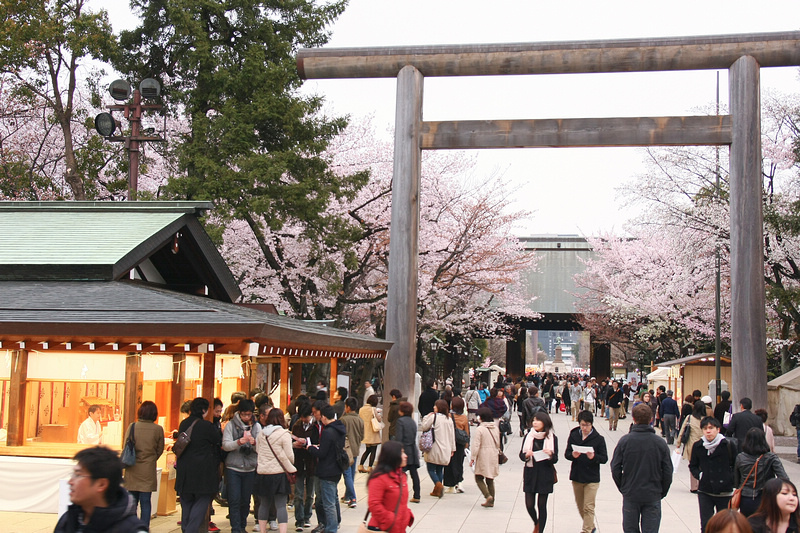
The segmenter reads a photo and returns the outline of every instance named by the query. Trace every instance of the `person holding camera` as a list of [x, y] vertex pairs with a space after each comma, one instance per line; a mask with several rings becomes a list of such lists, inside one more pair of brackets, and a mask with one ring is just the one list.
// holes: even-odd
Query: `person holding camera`
[[253, 418], [255, 406], [253, 400], [243, 399], [238, 402], [238, 409], [223, 430], [222, 448], [227, 454], [225, 461], [225, 469], [231, 530], [232, 533], [244, 533], [249, 511], [250, 500], [252, 495], [257, 463], [257, 455], [254, 447], [260, 426], [254, 424]]

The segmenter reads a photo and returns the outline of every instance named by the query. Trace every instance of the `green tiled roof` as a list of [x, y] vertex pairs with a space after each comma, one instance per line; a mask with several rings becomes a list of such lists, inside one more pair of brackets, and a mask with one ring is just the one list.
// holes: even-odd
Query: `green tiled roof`
[[0, 264], [81, 264], [112, 265], [163, 228], [171, 224], [183, 216], [183, 212], [140, 212], [124, 211], [120, 212], [42, 211], [24, 211], [4, 212], [0, 207]]

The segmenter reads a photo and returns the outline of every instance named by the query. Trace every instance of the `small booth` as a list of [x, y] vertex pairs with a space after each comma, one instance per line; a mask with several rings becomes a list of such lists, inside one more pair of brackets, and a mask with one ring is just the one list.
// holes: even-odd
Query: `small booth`
[[776, 435], [796, 436], [796, 428], [790, 424], [790, 417], [796, 404], [800, 404], [800, 366], [769, 381], [767, 385], [768, 413], [768, 423]]
[[[681, 406], [683, 398], [696, 390], [700, 390], [703, 395], [710, 395], [714, 398], [709, 389], [709, 383], [715, 380], [716, 375], [715, 364], [715, 353], [703, 353], [654, 364], [654, 368], [660, 369], [665, 368], [670, 368], [666, 387], [675, 391], [675, 398]], [[727, 355], [721, 355], [721, 380], [727, 383], [731, 383], [731, 358]]]
[[[125, 429], [135, 420], [138, 407], [147, 399], [158, 405], [158, 422], [168, 434], [178, 426], [182, 402], [197, 397], [228, 401], [231, 392], [263, 385], [274, 388], [284, 410], [291, 392], [299, 392], [302, 363], [329, 363], [334, 382], [339, 358], [384, 357], [391, 342], [284, 317], [233, 303], [241, 295], [231, 273], [197, 218], [212, 204], [193, 202], [0, 202], [0, 227], [14, 229], [0, 234], [0, 397], [0, 477], [11, 482], [0, 484], [0, 510], [58, 512], [58, 484], [72, 469], [71, 457], [86, 445], [77, 443], [78, 429], [92, 405], [101, 407], [102, 444], [120, 450]], [[170, 502], [169, 487], [174, 485], [174, 455], [165, 452], [158, 464], [162, 471], [158, 512], [174, 512], [174, 496]]]

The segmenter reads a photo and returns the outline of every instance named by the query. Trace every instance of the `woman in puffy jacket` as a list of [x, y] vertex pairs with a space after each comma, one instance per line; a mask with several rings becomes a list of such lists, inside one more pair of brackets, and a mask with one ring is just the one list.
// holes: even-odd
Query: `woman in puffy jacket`
[[287, 498], [290, 492], [290, 485], [287, 474], [297, 472], [294, 463], [293, 440], [290, 432], [286, 429], [284, 413], [280, 409], [272, 408], [267, 416], [266, 424], [256, 438], [257, 465], [254, 492], [260, 499], [258, 522], [261, 531], [268, 531], [267, 525], [270, 509], [274, 505], [277, 511], [277, 517], [280, 533], [286, 533], [288, 528]]
[[368, 491], [368, 508], [372, 515], [368, 523], [368, 528], [372, 530], [383, 531], [391, 533], [404, 533], [413, 523], [414, 517], [408, 506], [408, 492], [407, 477], [403, 470], [406, 465], [407, 457], [400, 442], [394, 441], [388, 441], [382, 445], [381, 451], [374, 469], [367, 481]]
[[[689, 433], [688, 440], [684, 446], [682, 454], [687, 461], [691, 462], [692, 451], [694, 444], [702, 438], [703, 434], [701, 426], [701, 421], [706, 415], [705, 403], [698, 400], [695, 404], [691, 415], [687, 417], [680, 430], [678, 437], [678, 443], [675, 449], [680, 449], [683, 436], [687, 431]], [[690, 471], [690, 491], [697, 494], [699, 481]]]
[[430, 495], [441, 498], [443, 494], [443, 480], [444, 468], [449, 462], [456, 449], [454, 426], [448, 415], [449, 410], [446, 400], [437, 400], [434, 405], [434, 411], [424, 417], [420, 425], [420, 430], [424, 432], [432, 429], [435, 435], [432, 449], [424, 453], [427, 470], [431, 479], [435, 483], [434, 488]]
[[745, 516], [749, 516], [757, 510], [761, 502], [763, 488], [767, 481], [775, 477], [785, 480], [789, 480], [779, 457], [770, 451], [763, 431], [759, 428], [750, 428], [746, 434], [741, 453], [737, 455], [734, 467], [734, 488], [742, 487], [740, 510]]

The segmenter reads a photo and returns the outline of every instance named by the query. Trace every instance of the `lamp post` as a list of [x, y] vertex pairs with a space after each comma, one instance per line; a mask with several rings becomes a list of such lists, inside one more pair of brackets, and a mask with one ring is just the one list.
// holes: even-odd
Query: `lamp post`
[[141, 118], [143, 110], [160, 110], [164, 106], [157, 104], [142, 104], [142, 98], [149, 99], [157, 98], [160, 94], [160, 84], [154, 79], [148, 78], [141, 81], [138, 88], [132, 91], [129, 83], [121, 79], [116, 80], [109, 85], [109, 94], [117, 101], [127, 101], [133, 95], [133, 103], [129, 103], [107, 106], [110, 111], [123, 111], [123, 117], [130, 122], [130, 134], [126, 136], [113, 136], [118, 124], [111, 112], [98, 114], [95, 118], [95, 127], [100, 135], [113, 142], [123, 142], [129, 158], [128, 200], [136, 200], [138, 188], [139, 164], [139, 148], [141, 142], [164, 142], [163, 137], [151, 135], [155, 132], [150, 129], [141, 130]]

